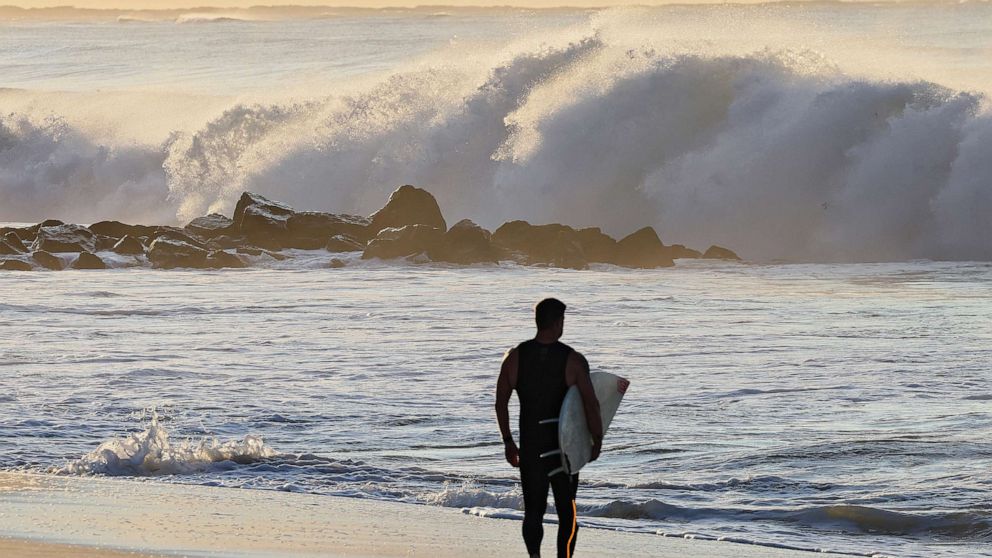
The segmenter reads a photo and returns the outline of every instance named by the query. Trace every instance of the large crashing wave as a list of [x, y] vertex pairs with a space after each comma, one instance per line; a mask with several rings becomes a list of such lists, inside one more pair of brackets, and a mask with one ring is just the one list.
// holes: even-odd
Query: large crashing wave
[[401, 183], [416, 183], [433, 191], [449, 219], [471, 218], [490, 228], [512, 218], [600, 227], [619, 236], [647, 223], [656, 226], [664, 241], [694, 245], [727, 244], [751, 259], [838, 261], [992, 258], [992, 122], [981, 94], [952, 91], [934, 83], [874, 81], [847, 76], [807, 53], [767, 51], [746, 55], [723, 55], [632, 49], [595, 34], [566, 44], [522, 49], [482, 69], [437, 63], [398, 73], [360, 92], [293, 103], [235, 106], [197, 130], [174, 133], [159, 147], [97, 145], [64, 124], [30, 122], [16, 115], [0, 118], [0, 220], [31, 221], [51, 216], [83, 222], [106, 218], [183, 221], [213, 211], [230, 212], [241, 190], [254, 190], [304, 209], [370, 213]]

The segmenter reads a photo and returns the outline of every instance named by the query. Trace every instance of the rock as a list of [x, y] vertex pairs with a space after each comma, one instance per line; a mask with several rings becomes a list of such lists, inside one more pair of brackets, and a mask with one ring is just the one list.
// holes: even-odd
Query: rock
[[443, 235], [439, 244], [428, 249], [429, 258], [434, 261], [460, 264], [497, 263], [499, 258], [498, 250], [492, 245], [490, 232], [482, 228], [470, 220], [466, 219], [457, 223]]
[[672, 259], [697, 259], [702, 256], [701, 252], [686, 247], [680, 244], [675, 244], [668, 247], [669, 254]]
[[184, 230], [177, 227], [165, 226], [157, 226], [152, 230], [151, 235], [144, 237], [148, 246], [158, 238], [164, 238], [189, 244], [201, 249], [205, 249], [205, 244], [199, 239], [191, 235]]
[[164, 237], [159, 237], [151, 244], [148, 251], [148, 258], [152, 263], [154, 267], [167, 269], [183, 267], [202, 268], [206, 266], [208, 253], [206, 250], [185, 242]]
[[505, 223], [492, 234], [493, 244], [509, 253], [511, 257], [521, 263], [532, 265], [547, 265], [575, 269], [584, 269], [589, 266], [575, 230], [569, 226], [558, 224], [532, 225], [524, 220]]
[[21, 253], [27, 252], [28, 250], [19, 236], [15, 231], [10, 231], [3, 235], [2, 242]]
[[369, 259], [374, 258], [387, 259], [398, 258], [418, 254], [438, 245], [444, 234], [440, 229], [422, 224], [417, 224], [396, 228], [385, 228], [368, 245], [362, 255], [362, 259]]
[[213, 213], [208, 215], [194, 219], [187, 224], [184, 228], [190, 234], [206, 239], [214, 238], [226, 233], [232, 228], [234, 221], [226, 216], [217, 213]]
[[36, 251], [31, 254], [32, 259], [38, 264], [43, 267], [50, 270], [59, 271], [63, 270], [65, 265], [62, 259], [50, 253], [43, 251]]
[[23, 250], [20, 250], [3, 239], [0, 239], [0, 255], [17, 255], [23, 253]]
[[342, 268], [346, 266], [346, 263], [342, 260], [337, 258], [333, 258], [329, 261], [328, 266], [330, 268]]
[[119, 239], [113, 237], [101, 235], [96, 235], [95, 240], [95, 248], [97, 252], [112, 250], [117, 243]]
[[32, 271], [33, 267], [31, 264], [21, 260], [11, 259], [7, 259], [5, 260], [0, 260], [0, 270], [15, 271]]
[[96, 235], [85, 227], [71, 224], [64, 224], [52, 226], [43, 226], [38, 229], [32, 248], [35, 251], [41, 250], [49, 252], [93, 252], [96, 248]]
[[118, 254], [127, 255], [143, 255], [145, 252], [145, 248], [141, 241], [130, 235], [124, 235], [120, 240], [116, 242], [112, 248], [112, 251]]
[[581, 245], [579, 244], [574, 235], [566, 231], [561, 231], [551, 245], [553, 256], [548, 264], [554, 267], [581, 270], [588, 268], [588, 263]]
[[617, 240], [602, 232], [600, 228], [585, 228], [576, 231], [576, 239], [582, 248], [584, 255], [588, 262], [614, 263], [616, 257], [617, 247]]
[[702, 257], [705, 259], [718, 259], [740, 261], [741, 259], [736, 253], [729, 249], [714, 245], [706, 250]]
[[342, 252], [363, 251], [366, 247], [366, 243], [360, 241], [348, 235], [335, 235], [330, 238], [325, 246], [325, 249], [330, 252]]
[[446, 222], [434, 197], [426, 190], [409, 185], [405, 185], [392, 192], [385, 206], [371, 215], [370, 236], [374, 236], [385, 228], [401, 228], [408, 225], [424, 225], [430, 228], [436, 228], [443, 232], [447, 229]]
[[308, 249], [324, 248], [329, 237], [340, 235], [348, 236], [358, 240], [364, 244], [373, 236], [369, 230], [369, 220], [365, 217], [349, 215], [317, 212], [298, 212], [291, 215], [287, 222], [288, 237], [284, 242], [285, 247]]
[[269, 251], [254, 247], [238, 247], [235, 251], [239, 254], [254, 256], [259, 256], [266, 255], [278, 261], [282, 261], [288, 258], [286, 256], [277, 252]]
[[664, 267], [669, 267], [675, 265], [668, 251], [661, 241], [652, 227], [644, 227], [622, 239], [617, 244], [617, 249], [615, 263], [620, 266], [646, 269]]
[[294, 214], [294, 210], [285, 204], [272, 201], [258, 194], [245, 191], [237, 203], [233, 217], [234, 226], [230, 229], [254, 241], [262, 240], [273, 237], [281, 238], [287, 235], [289, 217]]
[[243, 237], [234, 237], [227, 235], [220, 235], [211, 239], [206, 243], [205, 247], [212, 250], [221, 250], [236, 249], [242, 246], [247, 242]]
[[15, 232], [23, 242], [33, 242], [35, 239], [40, 228], [45, 227], [53, 227], [66, 224], [59, 220], [51, 219], [28, 227], [16, 228], [5, 228], [1, 229], [4, 235], [9, 232]]
[[558, 224], [533, 225], [525, 221], [515, 220], [503, 224], [492, 233], [491, 239], [494, 244], [505, 251], [523, 256], [526, 261], [523, 263], [542, 263], [551, 259], [550, 245], [557, 239], [559, 232], [574, 234], [573, 228]]
[[246, 267], [245, 262], [235, 254], [219, 250], [217, 251], [213, 251], [208, 254], [206, 260], [206, 267], [218, 269], [223, 268], [242, 268]]
[[261, 249], [249, 247], [237, 247], [236, 252], [240, 254], [244, 254], [254, 256], [260, 256], [266, 252]]
[[127, 236], [138, 237], [155, 235], [156, 226], [138, 225], [130, 225], [122, 223], [118, 221], [101, 221], [88, 226], [89, 230], [96, 234], [111, 237], [117, 239]]
[[72, 263], [71, 268], [79, 270], [101, 270], [107, 268], [106, 264], [98, 256], [86, 251], [80, 253], [78, 258]]

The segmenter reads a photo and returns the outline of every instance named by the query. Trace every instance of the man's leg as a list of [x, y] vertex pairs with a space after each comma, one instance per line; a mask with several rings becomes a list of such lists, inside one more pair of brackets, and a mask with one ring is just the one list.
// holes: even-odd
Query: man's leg
[[576, 507], [576, 498], [578, 483], [578, 474], [569, 476], [564, 473], [559, 473], [550, 478], [551, 486], [554, 493], [554, 499], [559, 521], [557, 544], [558, 552], [558, 558], [572, 558], [576, 543], [578, 529]]
[[543, 537], [543, 517], [546, 511], [549, 480], [546, 469], [540, 462], [528, 463], [521, 461], [520, 470], [525, 514], [522, 528], [523, 536], [528, 552], [532, 556], [539, 556]]

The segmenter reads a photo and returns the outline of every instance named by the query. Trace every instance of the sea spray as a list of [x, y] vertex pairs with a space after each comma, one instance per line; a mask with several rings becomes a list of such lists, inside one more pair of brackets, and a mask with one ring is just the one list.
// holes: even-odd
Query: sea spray
[[178, 475], [202, 472], [215, 464], [228, 461], [240, 464], [251, 463], [278, 455], [275, 451], [266, 445], [260, 436], [248, 435], [239, 441], [235, 440], [220, 442], [214, 438], [195, 440], [185, 440], [177, 444], [171, 443], [169, 432], [159, 423], [157, 415], [153, 414], [150, 424], [144, 431], [105, 441], [89, 454], [68, 463], [54, 472], [65, 474], [96, 474], [112, 476]]
[[886, 81], [847, 75], [812, 53], [784, 49], [730, 55], [666, 50], [628, 44], [607, 28], [537, 46], [527, 42], [491, 58], [489, 68], [467, 68], [441, 60], [398, 71], [361, 91], [339, 95], [329, 91], [298, 102], [238, 103], [200, 127], [174, 133], [159, 146], [98, 144], [60, 117], [41, 121], [18, 113], [0, 118], [1, 220], [38, 220], [49, 217], [80, 221], [108, 218], [181, 222], [212, 211], [229, 212], [242, 190], [257, 191], [301, 208], [369, 214], [397, 184], [416, 183], [433, 191], [446, 214], [471, 218], [490, 229], [511, 218], [602, 227], [614, 236], [629, 233], [630, 223], [653, 223], [664, 241], [702, 246], [733, 241], [743, 256], [757, 260], [841, 261], [992, 258], [992, 224], [981, 217], [992, 210], [991, 122], [983, 94], [962, 92], [924, 81]]

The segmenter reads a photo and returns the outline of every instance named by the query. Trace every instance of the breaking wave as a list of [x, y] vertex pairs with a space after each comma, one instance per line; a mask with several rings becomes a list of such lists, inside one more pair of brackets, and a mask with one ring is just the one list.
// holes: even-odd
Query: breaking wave
[[620, 236], [644, 224], [655, 225], [664, 241], [699, 246], [725, 243], [752, 260], [865, 261], [917, 258], [992, 260], [992, 121], [984, 94], [957, 91], [926, 81], [885, 81], [847, 75], [813, 53], [771, 49], [747, 54], [714, 54], [630, 45], [597, 30], [582, 36], [536, 46], [532, 43], [463, 64], [429, 60], [351, 93], [310, 97], [299, 102], [239, 103], [194, 130], [177, 130], [156, 146], [97, 143], [56, 116], [41, 121], [18, 113], [0, 118], [0, 220], [35, 221], [50, 217], [83, 222], [111, 218], [134, 221], [184, 221], [212, 211], [230, 212], [241, 190], [253, 190], [301, 208], [370, 214], [398, 184], [415, 183], [431, 190], [450, 219], [471, 218], [490, 228], [512, 218], [597, 227]]
[[57, 469], [57, 473], [78, 475], [91, 474], [114, 476], [146, 476], [191, 474], [206, 471], [215, 464], [226, 462], [241, 464], [253, 463], [279, 455], [258, 436], [248, 435], [242, 440], [221, 442], [215, 439], [187, 440], [177, 443], [170, 441], [169, 432], [158, 423], [157, 417], [153, 417], [150, 426], [142, 432], [104, 442], [92, 452]]

